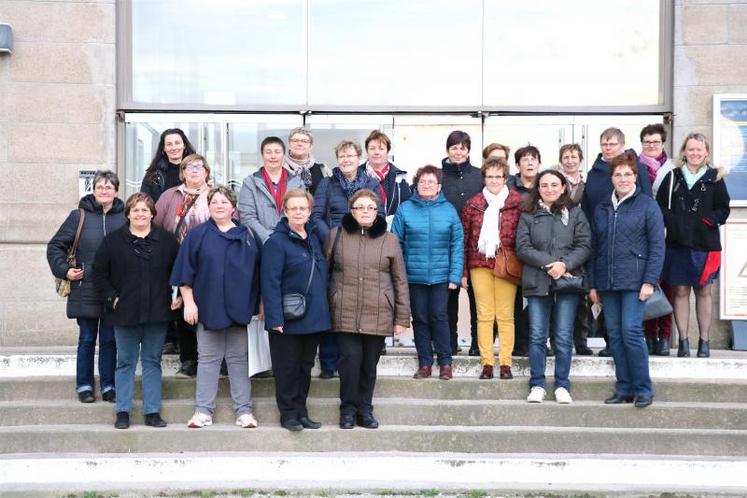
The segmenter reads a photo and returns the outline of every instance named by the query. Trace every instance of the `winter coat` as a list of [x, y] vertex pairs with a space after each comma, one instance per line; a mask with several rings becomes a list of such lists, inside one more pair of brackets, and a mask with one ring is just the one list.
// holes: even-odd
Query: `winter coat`
[[435, 200], [424, 200], [416, 193], [397, 210], [392, 226], [392, 232], [399, 238], [406, 265], [408, 283], [430, 285], [448, 283], [460, 285], [463, 272], [464, 256], [464, 237], [461, 222], [455, 209], [440, 192]]
[[506, 185], [511, 188], [516, 190], [520, 194], [523, 200], [529, 194], [530, 188], [525, 187], [523, 182], [521, 180], [520, 173], [515, 173], [517, 174], [509, 176], [506, 181]]
[[[311, 219], [322, 241], [326, 241], [329, 236], [331, 228], [339, 226], [343, 216], [349, 212], [349, 199], [336, 177], [332, 176], [322, 179], [317, 188], [314, 198], [314, 206]], [[363, 188], [373, 191], [379, 198], [379, 215], [384, 215], [384, 206], [381, 200], [378, 180], [370, 177], [366, 172], [365, 166], [359, 166], [358, 174], [364, 173], [366, 180]]]
[[149, 194], [156, 203], [162, 194], [167, 190], [173, 187], [178, 186], [181, 182], [178, 174], [174, 175], [172, 168], [178, 170], [180, 166], [172, 164], [165, 158], [161, 158], [157, 163], [155, 171], [151, 174], [146, 174], [142, 181], [140, 191]]
[[593, 256], [588, 267], [590, 288], [602, 291], [638, 291], [643, 283], [656, 284], [660, 276], [664, 259], [664, 225], [662, 215], [656, 201], [636, 189], [633, 196], [623, 201], [615, 212], [610, 198], [600, 203], [595, 210], [592, 231]]
[[665, 161], [656, 172], [655, 178], [652, 184], [652, 189], [653, 197], [657, 199], [658, 191], [663, 181], [674, 167], [674, 165], [669, 157]]
[[71, 282], [71, 292], [67, 299], [67, 318], [100, 318], [104, 316], [103, 303], [93, 287], [93, 265], [96, 253], [105, 236], [118, 229], [126, 223], [123, 201], [118, 198], [114, 198], [112, 206], [106, 214], [101, 206], [96, 202], [93, 194], [88, 194], [79, 200], [79, 208], [71, 212], [47, 245], [47, 257], [50, 268], [55, 277], [64, 279], [70, 268], [66, 261], [68, 250], [73, 244], [80, 219], [80, 209], [84, 210], [85, 215], [77, 252], [78, 267], [84, 270], [83, 279]]
[[458, 164], [451, 163], [447, 158], [442, 159], [442, 171], [443, 175], [442, 184], [442, 192], [448, 202], [449, 201], [460, 214], [467, 200], [481, 191], [484, 185], [484, 181], [480, 169], [470, 164], [469, 159], [464, 163]]
[[[662, 211], [666, 228], [666, 246], [677, 247], [686, 247], [702, 251], [721, 251], [719, 226], [725, 223], [730, 213], [730, 199], [724, 179], [725, 173], [723, 169], [709, 168], [701, 178], [689, 190], [680, 167], [677, 167], [663, 180], [657, 194], [657, 201]], [[672, 189], [671, 210], [669, 206], [669, 191], [672, 177], [675, 177]]]
[[[321, 241], [312, 223], [306, 223], [307, 238], [303, 239], [296, 233], [291, 231], [286, 218], [282, 218], [273, 232], [263, 246], [260, 277], [265, 316], [265, 327], [269, 331], [282, 325], [284, 334], [310, 334], [330, 330], [330, 318], [328, 300], [328, 265], [323, 253]], [[306, 298], [306, 311], [303, 317], [295, 320], [285, 321], [282, 309], [282, 296], [287, 293], [305, 293], [312, 269], [312, 256], [315, 260], [313, 277]]]
[[[94, 283], [97, 292], [105, 303], [107, 322], [115, 326], [133, 326], [165, 322], [176, 319], [178, 313], [170, 309], [172, 290], [169, 284], [169, 279], [179, 246], [172, 234], [153, 224], [150, 233], [144, 238], [133, 236], [127, 224], [106, 236], [96, 254], [94, 265]], [[150, 253], [147, 259], [137, 255], [136, 251]], [[118, 297], [116, 308], [112, 306]]]
[[[482, 191], [467, 201], [461, 215], [461, 220], [464, 233], [464, 240], [465, 266], [463, 276], [468, 277], [468, 270], [475, 268], [488, 268], [493, 269], [495, 265], [495, 258], [488, 259], [485, 255], [479, 252], [477, 247], [483, 223], [484, 216], [489, 204]], [[515, 189], [509, 189], [509, 193], [500, 212], [500, 246], [511, 249], [515, 248], [516, 231], [521, 213], [519, 207], [522, 200], [520, 195]]]
[[[598, 204], [609, 200], [613, 190], [610, 174], [610, 163], [603, 160], [600, 152], [591, 169], [588, 171], [581, 205], [588, 220], [593, 223], [595, 209]], [[637, 167], [636, 190], [652, 197], [652, 189], [647, 167], [639, 161], [637, 161]], [[635, 152], [631, 148], [631, 152]]]
[[[253, 174], [247, 176], [244, 180], [238, 197], [238, 207], [242, 224], [256, 233], [264, 244], [280, 220], [281, 216], [278, 212], [275, 201], [266, 184], [261, 169]], [[286, 192], [298, 188], [305, 189], [303, 181], [300, 176], [293, 176], [288, 173]]]
[[563, 224], [561, 213], [552, 214], [545, 209], [540, 208], [532, 212], [521, 213], [516, 239], [516, 248], [518, 256], [524, 263], [522, 275], [523, 296], [548, 296], [551, 278], [542, 267], [557, 260], [565, 263], [567, 271], [575, 275], [585, 275], [584, 265], [591, 256], [591, 232], [589, 224], [580, 207], [574, 206], [569, 209], [567, 225]]
[[244, 226], [239, 225], [225, 232], [221, 231], [212, 219], [190, 230], [181, 245], [170, 278], [170, 285], [175, 286], [188, 286], [192, 288], [194, 299], [198, 309], [199, 322], [208, 330], [219, 330], [235, 325], [247, 325], [258, 310], [259, 298], [259, 266], [262, 243], [258, 236]]
[[343, 217], [341, 226], [333, 229], [327, 244], [326, 252], [330, 265], [331, 279], [329, 289], [329, 298], [333, 332], [345, 332], [371, 335], [392, 336], [394, 325], [400, 325], [406, 328], [410, 327], [410, 316], [409, 293], [405, 266], [398, 239], [394, 234], [387, 232], [387, 222], [379, 215], [370, 229], [362, 229], [350, 213]]
[[322, 163], [314, 163], [309, 169], [311, 176], [311, 185], [308, 191], [313, 195], [315, 195], [316, 190], [321, 181], [326, 177], [324, 170], [328, 168]]
[[[164, 192], [156, 203], [156, 215], [153, 221], [154, 223], [170, 233], [174, 233], [178, 224], [177, 217], [177, 211], [183, 202], [186, 192], [184, 184], [180, 183], [179, 185], [170, 188]], [[192, 228], [206, 222], [210, 217], [207, 199], [208, 189], [200, 192], [199, 196], [187, 213], [183, 225], [188, 233]]]
[[379, 186], [384, 190], [386, 197], [386, 201], [384, 209], [384, 214], [387, 219], [395, 214], [400, 204], [409, 199], [412, 194], [411, 188], [407, 182], [407, 172], [396, 167], [393, 163], [388, 162], [389, 170], [387, 175]]

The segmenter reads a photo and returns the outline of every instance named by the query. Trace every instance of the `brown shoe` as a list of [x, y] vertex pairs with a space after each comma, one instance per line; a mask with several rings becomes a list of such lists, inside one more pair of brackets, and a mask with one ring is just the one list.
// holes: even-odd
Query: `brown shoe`
[[513, 376], [511, 371], [511, 367], [506, 365], [501, 365], [500, 368], [500, 379], [513, 379]]
[[452, 379], [453, 375], [452, 370], [452, 365], [448, 364], [449, 365], [443, 365], [439, 367], [439, 378], [442, 380], [448, 380]]
[[493, 366], [489, 365], [484, 365], [482, 371], [482, 372], [479, 377], [481, 379], [491, 379], [494, 377], [493, 370]]
[[430, 366], [421, 366], [416, 372], [413, 376], [413, 378], [418, 379], [423, 379], [431, 377], [432, 373], [432, 367]]

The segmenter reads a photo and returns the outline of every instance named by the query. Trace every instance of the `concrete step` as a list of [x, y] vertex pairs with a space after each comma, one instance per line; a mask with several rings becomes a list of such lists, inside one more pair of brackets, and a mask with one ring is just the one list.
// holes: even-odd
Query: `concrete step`
[[[512, 380], [480, 380], [476, 378], [457, 378], [450, 381], [441, 381], [437, 379], [417, 380], [407, 377], [380, 376], [377, 380], [375, 395], [377, 399], [393, 398], [463, 400], [525, 400], [528, 392], [528, 378], [518, 377]], [[654, 382], [655, 401], [747, 403], [747, 379], [736, 380], [660, 379]], [[48, 377], [0, 377], [0, 401], [27, 400], [76, 400], [77, 396], [74, 390], [74, 376], [58, 376]], [[614, 392], [614, 380], [608, 378], [572, 377], [572, 395], [575, 401], [602, 401]], [[163, 376], [162, 399], [193, 399], [195, 392], [195, 380]], [[315, 378], [311, 382], [310, 398], [339, 398], [339, 379], [324, 380]], [[251, 379], [254, 397], [274, 397], [274, 381], [270, 379]], [[230, 396], [227, 379], [220, 379], [219, 397], [226, 398]], [[553, 378], [547, 378], [548, 396], [552, 397]], [[140, 399], [140, 383], [137, 379], [135, 399]]]
[[256, 430], [241, 429], [232, 424], [217, 424], [205, 429], [188, 429], [184, 424], [173, 424], [162, 430], [135, 424], [128, 430], [117, 430], [110, 424], [19, 426], [0, 427], [0, 453], [141, 453], [164, 452], [168, 453], [237, 451], [250, 452], [332, 452], [344, 450], [355, 451], [400, 451], [424, 453], [454, 452], [473, 453], [519, 453], [628, 454], [698, 456], [747, 457], [747, 434], [746, 430], [557, 427], [537, 426], [424, 426], [398, 425], [384, 426], [376, 430], [361, 429], [345, 430], [329, 425], [318, 429], [292, 433], [279, 427], [266, 425]]
[[[703, 429], [747, 430], [747, 403], [657, 402], [644, 410], [635, 409], [632, 405], [605, 405], [599, 401], [577, 401], [569, 405], [561, 405], [549, 400], [540, 405], [514, 400], [448, 400], [385, 398], [376, 398], [374, 402], [376, 415], [382, 426], [451, 426], [455, 427], [540, 426], [595, 428]], [[0, 426], [34, 426], [76, 424], [109, 425], [114, 421], [114, 406], [108, 403], [82, 404], [76, 401], [47, 401], [0, 401]], [[161, 412], [163, 418], [175, 426], [184, 426], [194, 412], [193, 400], [181, 399], [163, 401]], [[308, 404], [311, 417], [329, 426], [336, 426], [339, 419], [339, 400], [331, 398], [310, 399]], [[274, 398], [254, 398], [254, 412], [262, 428], [279, 426], [279, 417]], [[230, 399], [219, 399], [214, 417], [214, 423], [231, 424], [234, 419], [233, 405]], [[141, 403], [135, 402], [131, 421], [136, 424], [142, 424]]]
[[747, 483], [747, 460], [739, 458], [662, 458], [637, 454], [624, 457], [605, 455], [586, 456], [554, 454], [507, 455], [454, 453], [427, 455], [416, 453], [345, 452], [297, 454], [273, 452], [265, 453], [221, 453], [207, 455], [200, 453], [182, 453], [175, 455], [141, 453], [128, 455], [105, 454], [95, 457], [75, 454], [6, 456], [0, 460], [0, 494], [5, 497], [59, 496], [71, 493], [104, 496], [177, 496], [183, 498], [213, 496], [331, 496], [339, 493], [360, 498], [371, 496], [564, 496], [657, 496], [664, 490], [667, 496], [743, 496]]
[[[653, 379], [670, 379], [689, 378], [712, 379], [747, 379], [747, 352], [727, 351], [718, 351], [710, 358], [702, 358], [650, 357], [650, 372]], [[67, 349], [43, 348], [45, 349], [1, 348], [0, 353], [0, 377], [14, 377], [74, 375], [76, 358], [73, 350]], [[417, 360], [414, 348], [389, 348], [387, 355], [381, 357], [378, 370], [379, 375], [388, 376], [411, 376], [417, 369]], [[614, 377], [614, 366], [611, 358], [602, 358], [595, 356], [574, 356], [571, 369], [571, 377]], [[479, 358], [460, 355], [454, 357], [454, 375], [458, 377], [478, 377], [481, 369]], [[165, 355], [163, 359], [163, 373], [172, 376], [178, 368], [179, 361], [176, 355]], [[527, 357], [514, 358], [512, 369], [516, 376], [529, 376]], [[554, 368], [554, 358], [547, 358], [547, 371], [552, 372]]]

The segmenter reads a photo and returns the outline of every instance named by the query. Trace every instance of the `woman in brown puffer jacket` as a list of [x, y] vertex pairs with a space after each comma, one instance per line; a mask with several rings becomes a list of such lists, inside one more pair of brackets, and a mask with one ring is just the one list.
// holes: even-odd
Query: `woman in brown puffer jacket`
[[344, 216], [341, 226], [332, 230], [326, 251], [330, 267], [329, 297], [333, 330], [336, 334], [340, 354], [338, 364], [340, 379], [340, 428], [352, 429], [356, 423], [364, 428], [378, 428], [378, 423], [373, 414], [372, 398], [375, 385], [377, 365], [385, 337], [400, 333], [410, 325], [409, 293], [404, 262], [399, 242], [396, 236], [388, 232], [385, 219], [377, 214], [379, 198], [373, 191], [363, 189], [357, 192], [349, 199], [350, 213]]

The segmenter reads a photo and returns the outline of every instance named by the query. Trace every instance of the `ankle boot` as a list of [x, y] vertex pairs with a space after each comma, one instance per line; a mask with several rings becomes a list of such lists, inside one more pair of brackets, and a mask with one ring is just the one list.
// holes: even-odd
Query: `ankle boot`
[[649, 356], [654, 354], [655, 348], [655, 339], [652, 337], [646, 337], [645, 339], [649, 355]]
[[660, 356], [670, 356], [670, 348], [669, 339], [660, 338], [657, 344], [656, 348], [655, 355]]
[[703, 340], [702, 337], [699, 341], [698, 349], [697, 353], [697, 357], [704, 358], [710, 357], [709, 341], [707, 340]]
[[687, 338], [685, 339], [680, 339], [678, 347], [678, 352], [677, 356], [680, 357], [690, 357], [689, 341]]

